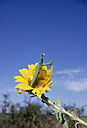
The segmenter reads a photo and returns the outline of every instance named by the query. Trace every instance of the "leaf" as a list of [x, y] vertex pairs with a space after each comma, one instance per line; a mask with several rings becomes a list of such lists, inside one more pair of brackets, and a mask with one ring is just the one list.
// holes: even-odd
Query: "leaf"
[[64, 121], [63, 115], [60, 110], [57, 114], [56, 112], [56, 118], [61, 125], [62, 123], [63, 125]]
[[54, 99], [53, 102], [53, 104], [55, 104], [55, 100], [57, 99]]
[[62, 123], [63, 121], [64, 120], [62, 115], [60, 111], [59, 112], [59, 123]]
[[55, 112], [55, 109], [51, 108], [50, 111], [51, 113]]
[[80, 125], [78, 121], [75, 125], [76, 128], [82, 128], [81, 123]]
[[66, 120], [62, 126], [62, 128], [69, 128], [68, 125], [67, 121]]
[[76, 111], [72, 109], [70, 109], [69, 112], [70, 113], [75, 117], [78, 117], [78, 115]]
[[77, 128], [81, 128], [83, 127], [79, 124], [78, 123]]
[[60, 114], [56, 113], [56, 118], [59, 122], [59, 115]]
[[61, 98], [59, 97], [57, 100], [56, 104], [57, 106], [61, 106], [60, 103]]

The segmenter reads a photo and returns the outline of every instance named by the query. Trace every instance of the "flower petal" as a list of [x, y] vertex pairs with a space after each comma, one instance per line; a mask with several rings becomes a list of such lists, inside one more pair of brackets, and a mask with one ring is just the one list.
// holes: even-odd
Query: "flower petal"
[[24, 90], [30, 90], [34, 89], [30, 86], [26, 84], [18, 84], [18, 86], [17, 84], [15, 88], [20, 88]]
[[19, 95], [26, 90], [20, 90], [22, 91], [18, 92], [18, 96]]
[[35, 65], [31, 64], [32, 65], [28, 65], [29, 70], [34, 70], [35, 69]]
[[52, 84], [53, 82], [54, 81], [50, 81], [46, 86], [48, 86]]
[[35, 70], [36, 70], [38, 63], [36, 63], [35, 66]]
[[19, 70], [19, 71], [26, 80], [28, 80], [29, 74], [29, 70], [27, 69], [23, 69]]
[[15, 82], [20, 82], [24, 84], [28, 84], [28, 81], [21, 76], [20, 77], [18, 76], [14, 77], [17, 79]]
[[18, 71], [23, 75], [21, 76], [17, 76], [13, 77], [17, 80], [14, 82], [20, 82], [20, 84], [16, 85], [17, 90], [22, 89], [18, 94], [18, 95], [25, 91], [28, 91], [29, 94], [33, 94], [39, 96], [37, 97], [41, 98], [42, 94], [46, 92], [47, 90], [51, 90], [48, 86], [53, 83], [51, 80], [52, 79], [51, 76], [53, 69], [53, 67], [52, 67], [48, 70], [47, 71], [47, 66], [42, 66], [40, 70], [36, 80], [32, 86], [30, 86], [30, 84], [32, 80], [35, 73], [36, 68], [38, 64], [37, 62], [35, 65], [31, 64], [33, 65], [28, 65], [29, 70], [27, 69], [22, 69]]
[[41, 70], [43, 70], [47, 71], [47, 66], [43, 66], [42, 65]]
[[51, 75], [53, 71], [53, 66], [47, 71], [47, 75], [50, 76], [51, 76]]

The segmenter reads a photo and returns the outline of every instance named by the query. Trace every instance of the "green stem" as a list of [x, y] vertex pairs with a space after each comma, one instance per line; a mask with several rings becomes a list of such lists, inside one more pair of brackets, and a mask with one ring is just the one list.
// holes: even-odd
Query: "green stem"
[[83, 126], [87, 126], [87, 123], [82, 120], [79, 118], [74, 116], [70, 113], [65, 110], [65, 109], [60, 106], [58, 106], [50, 101], [48, 97], [45, 97], [45, 95], [42, 95], [42, 102], [46, 103], [48, 106], [52, 106], [54, 108], [58, 111], [60, 110], [62, 113], [67, 115], [71, 118], [76, 121], [80, 124], [85, 125]]

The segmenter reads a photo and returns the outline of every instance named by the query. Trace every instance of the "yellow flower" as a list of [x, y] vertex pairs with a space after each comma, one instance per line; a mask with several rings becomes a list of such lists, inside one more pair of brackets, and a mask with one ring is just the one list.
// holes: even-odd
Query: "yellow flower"
[[[36, 80], [32, 86], [30, 86], [30, 84], [33, 78], [36, 68], [38, 63], [34, 64], [36, 65], [31, 64], [33, 65], [28, 65], [28, 68], [30, 69], [22, 69], [18, 71], [23, 75], [21, 76], [17, 76], [13, 77], [17, 80], [14, 82], [21, 82], [14, 88], [18, 88], [16, 89], [20, 92], [18, 94], [20, 94], [25, 91], [29, 92], [29, 94], [37, 95], [40, 99], [42, 95], [42, 94], [46, 92], [47, 90], [51, 90], [49, 87], [49, 85], [53, 83], [51, 80], [52, 79], [51, 76], [53, 69], [53, 65], [48, 71], [46, 66], [42, 66], [40, 70]], [[23, 89], [20, 91], [19, 90], [19, 89]]]

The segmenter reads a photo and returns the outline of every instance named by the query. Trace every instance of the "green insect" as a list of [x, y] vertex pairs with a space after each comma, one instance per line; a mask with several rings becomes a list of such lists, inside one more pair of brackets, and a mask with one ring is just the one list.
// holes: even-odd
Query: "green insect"
[[32, 80], [30, 84], [30, 86], [32, 86], [36, 80], [39, 73], [39, 71], [41, 68], [41, 66], [45, 66], [52, 65], [53, 61], [51, 61], [45, 64], [44, 62], [43, 64], [43, 56], [45, 56], [44, 52], [41, 57], [39, 62], [35, 71], [35, 73]]

